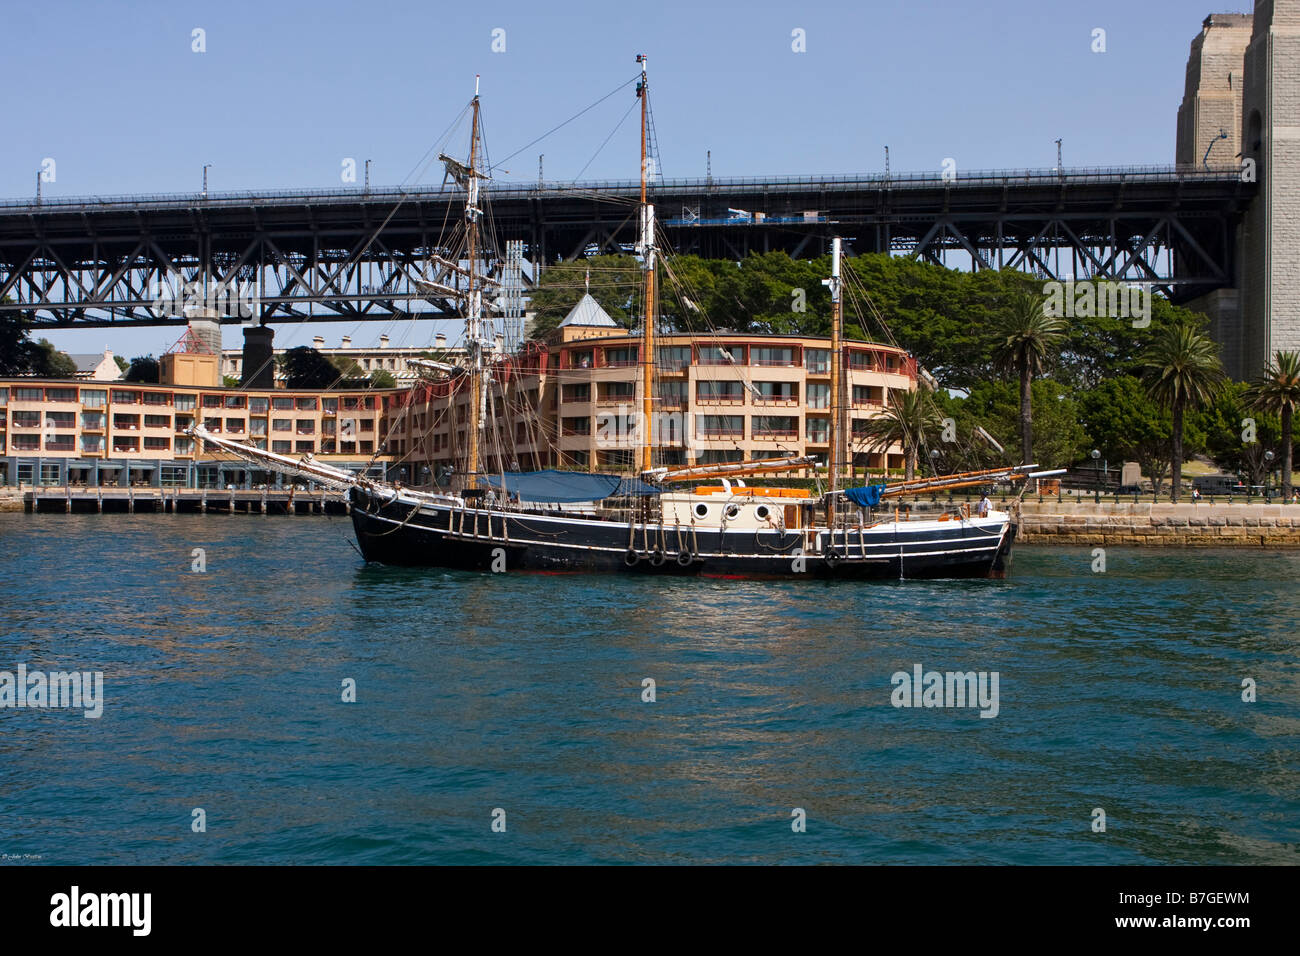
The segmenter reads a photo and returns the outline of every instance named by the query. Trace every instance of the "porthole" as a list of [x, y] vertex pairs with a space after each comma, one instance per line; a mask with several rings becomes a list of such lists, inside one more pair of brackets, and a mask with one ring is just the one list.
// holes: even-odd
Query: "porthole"
[[726, 506], [725, 512], [727, 519], [735, 519], [740, 513], [740, 507], [734, 504]]
[[700, 518], [708, 517], [708, 507], [705, 503], [700, 503], [695, 506], [694, 512], [696, 516]]
[[769, 517], [770, 513], [768, 506], [764, 505], [759, 505], [755, 510], [756, 517], [761, 520], [765, 520]]

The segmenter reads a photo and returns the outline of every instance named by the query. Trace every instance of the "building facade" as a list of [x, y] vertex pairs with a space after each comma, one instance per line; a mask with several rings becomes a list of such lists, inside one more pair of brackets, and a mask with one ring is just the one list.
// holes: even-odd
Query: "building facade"
[[0, 380], [0, 483], [29, 485], [192, 487], [250, 487], [279, 484], [275, 475], [257, 471], [223, 453], [202, 452], [185, 432], [197, 419], [215, 433], [287, 455], [310, 453], [329, 463], [352, 470], [383, 470], [389, 458], [376, 452], [383, 440], [387, 391], [247, 391], [231, 388], [113, 382], [93, 385], [85, 381], [13, 378]]
[[[385, 370], [400, 384], [411, 384], [420, 377], [420, 369], [410, 364], [410, 360], [435, 355], [440, 361], [453, 362], [464, 355], [464, 349], [458, 346], [448, 347], [445, 335], [438, 334], [432, 347], [391, 346], [387, 335], [381, 335], [378, 347], [365, 348], [352, 346], [350, 336], [342, 336], [339, 347], [326, 347], [324, 336], [316, 336], [311, 345], [328, 359], [352, 362], [366, 375]], [[245, 377], [244, 354], [241, 349], [223, 349], [221, 353], [221, 374], [226, 377], [243, 381]], [[277, 362], [274, 371], [274, 381], [277, 386], [284, 386], [285, 375]], [[284, 356], [286, 349], [275, 349], [274, 354], [277, 359]]]
[[[721, 334], [713, 335], [667, 335], [657, 339], [656, 381], [650, 429], [657, 465], [707, 464], [802, 455], [829, 457], [831, 425], [830, 342], [824, 337]], [[639, 336], [602, 326], [560, 328], [550, 345], [535, 345], [493, 368], [492, 387], [487, 390], [480, 471], [556, 468], [596, 471], [627, 471], [637, 464], [643, 424]], [[470, 394], [466, 379], [426, 385], [391, 401], [389, 427], [391, 452], [413, 481], [464, 469]], [[892, 391], [917, 388], [916, 361], [898, 348], [865, 342], [845, 342], [843, 394], [845, 443], [856, 469], [880, 471], [904, 467], [901, 447], [875, 450], [863, 432], [868, 421], [884, 412]]]

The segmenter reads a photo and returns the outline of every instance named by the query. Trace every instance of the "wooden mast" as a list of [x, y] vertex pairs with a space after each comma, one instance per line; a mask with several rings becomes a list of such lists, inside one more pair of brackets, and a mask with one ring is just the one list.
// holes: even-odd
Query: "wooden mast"
[[832, 241], [832, 261], [831, 278], [822, 282], [830, 288], [831, 298], [831, 329], [830, 402], [830, 450], [828, 466], [829, 490], [832, 494], [828, 499], [828, 521], [833, 528], [836, 499], [834, 494], [838, 486], [838, 471], [842, 463], [841, 453], [843, 406], [841, 400], [842, 354], [842, 314], [840, 269], [841, 249], [841, 238], [835, 237]]
[[467, 199], [465, 214], [467, 233], [468, 276], [467, 285], [467, 344], [473, 361], [468, 429], [469, 447], [467, 469], [470, 488], [477, 488], [480, 452], [480, 431], [482, 427], [482, 406], [485, 398], [483, 383], [483, 339], [481, 325], [481, 291], [476, 286], [478, 243], [478, 198], [477, 147], [480, 105], [479, 100], [478, 75], [472, 106], [472, 119], [469, 167], [466, 179]]
[[642, 442], [640, 458], [641, 471], [648, 471], [653, 467], [651, 426], [653, 419], [653, 400], [655, 357], [654, 319], [655, 313], [655, 281], [656, 263], [654, 211], [647, 198], [648, 163], [647, 158], [648, 123], [648, 102], [647, 57], [639, 54], [636, 59], [641, 65], [641, 78], [637, 88], [641, 109], [640, 220], [640, 249], [644, 274], [644, 314], [641, 349], [642, 409]]

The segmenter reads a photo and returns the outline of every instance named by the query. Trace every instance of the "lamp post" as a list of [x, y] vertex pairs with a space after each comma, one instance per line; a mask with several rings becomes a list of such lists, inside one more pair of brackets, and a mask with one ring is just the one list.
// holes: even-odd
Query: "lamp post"
[[1270, 450], [1266, 450], [1263, 456], [1266, 464], [1264, 495], [1266, 502], [1269, 500], [1269, 492], [1271, 484], [1272, 472], [1272, 463], [1274, 459], [1274, 453]]
[[1098, 449], [1093, 449], [1090, 454], [1094, 462], [1094, 477], [1095, 493], [1094, 497], [1095, 503], [1100, 504], [1100, 472], [1098, 464], [1101, 454]]
[[932, 477], [938, 477], [938, 462], [940, 455], [939, 449], [932, 449], [929, 454], [932, 472]]

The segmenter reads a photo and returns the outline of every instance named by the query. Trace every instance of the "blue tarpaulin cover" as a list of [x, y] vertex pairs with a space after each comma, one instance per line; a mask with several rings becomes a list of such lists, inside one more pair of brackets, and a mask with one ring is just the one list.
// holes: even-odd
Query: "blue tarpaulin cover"
[[[601, 500], [610, 496], [656, 494], [658, 490], [636, 478], [624, 479], [617, 475], [580, 473], [550, 469], [530, 472], [505, 472], [504, 479], [506, 493], [516, 495], [520, 500], [544, 503], [569, 503]], [[484, 476], [487, 484], [496, 489], [501, 490], [502, 474]]]
[[873, 508], [879, 504], [886, 485], [882, 484], [873, 484], [866, 486], [845, 489], [845, 496], [855, 504], [861, 507]]

